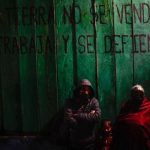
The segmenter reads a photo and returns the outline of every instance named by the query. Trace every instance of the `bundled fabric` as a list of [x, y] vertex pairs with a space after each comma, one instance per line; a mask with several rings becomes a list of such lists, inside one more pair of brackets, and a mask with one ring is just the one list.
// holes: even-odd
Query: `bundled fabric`
[[113, 135], [113, 140], [112, 149], [115, 150], [150, 150], [150, 102], [147, 98], [143, 97], [145, 98], [140, 102], [140, 105], [135, 105], [135, 103], [134, 102], [130, 100], [126, 102], [122, 108], [119, 116], [118, 117], [114, 126]]

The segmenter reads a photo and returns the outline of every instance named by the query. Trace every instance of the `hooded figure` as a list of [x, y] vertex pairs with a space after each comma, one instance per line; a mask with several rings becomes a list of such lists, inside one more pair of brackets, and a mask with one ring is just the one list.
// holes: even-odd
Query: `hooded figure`
[[150, 102], [145, 96], [144, 90], [142, 86], [140, 85], [136, 85], [132, 87], [131, 92], [131, 97], [122, 107], [119, 115], [114, 126], [113, 133], [113, 138], [112, 149], [115, 150], [150, 150]]
[[84, 79], [80, 81], [78, 85], [75, 89], [73, 93], [74, 93], [73, 98], [67, 100], [65, 107], [64, 120], [66, 124], [67, 128], [69, 132], [68, 140], [69, 146], [68, 150], [93, 150], [95, 146], [95, 129], [96, 125], [100, 119], [101, 113], [99, 106], [98, 100], [94, 97], [94, 92], [91, 84], [89, 80], [85, 79]]

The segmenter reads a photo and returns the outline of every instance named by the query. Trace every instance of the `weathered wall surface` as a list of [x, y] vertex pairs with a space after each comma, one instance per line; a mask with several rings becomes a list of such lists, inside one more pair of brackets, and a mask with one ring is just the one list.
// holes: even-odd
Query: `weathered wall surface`
[[120, 106], [129, 96], [130, 89], [132, 85], [138, 83], [143, 85], [148, 96], [150, 96], [150, 69], [149, 65], [150, 57], [150, 1], [148, 0], [95, 0], [42, 0], [6, 0], [0, 2], [0, 127], [1, 131], [30, 132], [38, 132], [47, 124], [52, 117], [64, 104], [66, 98], [70, 96], [78, 80], [84, 78], [88, 78], [92, 83], [101, 106], [103, 118], [114, 120], [120, 108]]

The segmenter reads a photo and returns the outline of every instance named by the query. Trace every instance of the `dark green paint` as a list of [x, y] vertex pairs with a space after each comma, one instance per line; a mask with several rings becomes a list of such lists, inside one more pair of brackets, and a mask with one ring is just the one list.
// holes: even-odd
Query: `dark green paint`
[[[146, 95], [150, 96], [150, 91], [149, 87], [150, 83], [150, 69], [149, 65], [150, 59], [150, 53], [148, 52], [144, 53], [135, 53], [134, 58], [134, 66], [135, 78], [134, 83], [139, 84], [140, 84], [144, 85], [145, 89]], [[138, 22], [135, 24], [134, 24], [133, 28], [134, 28], [133, 30], [134, 34], [145, 34], [145, 35], [149, 34], [149, 27], [150, 27], [149, 23], [145, 24], [142, 24]], [[142, 40], [142, 49], [148, 51], [147, 38], [148, 37], [143, 37]], [[137, 1], [133, 0], [133, 2], [138, 8], [139, 6], [139, 4], [138, 5]], [[137, 43], [137, 51], [139, 51], [140, 47], [139, 43], [138, 45]], [[139, 3], [144, 3], [143, 2], [142, 0], [138, 0]], [[149, 2], [148, 0], [144, 0], [146, 1], [144, 2], [149, 4]], [[146, 15], [145, 17], [147, 18]]]
[[[96, 66], [95, 52], [96, 50], [94, 46], [94, 41], [95, 37], [94, 32], [94, 25], [90, 22], [93, 21], [93, 17], [90, 13], [90, 9], [93, 9], [92, 6], [91, 0], [81, 0], [83, 1], [78, 0], [80, 1], [75, 1], [75, 5], [76, 5], [80, 6], [81, 10], [81, 17], [82, 19], [80, 23], [78, 24], [76, 24], [76, 41], [77, 63], [77, 70], [78, 74], [77, 75], [77, 79], [80, 80], [84, 78], [86, 78], [90, 80], [92, 84], [94, 89], [96, 89], [95, 84], [96, 78], [96, 69], [95, 64]], [[86, 2], [86, 6], [85, 4]]]
[[[113, 26], [114, 26], [113, 19], [113, 15], [112, 2], [105, 1], [101, 1], [97, 0], [96, 2], [98, 5], [103, 5], [103, 10], [102, 10], [105, 15], [103, 17], [102, 22], [106, 23], [104, 24], [97, 23], [97, 38], [98, 64], [98, 74], [99, 78], [98, 82], [99, 88], [98, 88], [100, 104], [102, 111], [102, 118], [105, 119], [114, 119], [116, 111], [115, 100], [116, 96], [115, 89], [115, 56], [109, 53], [105, 53], [104, 35], [112, 36], [110, 35], [112, 35], [114, 31]], [[98, 9], [97, 12], [99, 12]]]
[[[74, 69], [77, 69], [73, 67], [73, 54], [75, 50], [73, 46], [73, 41], [72, 43], [73, 35], [73, 27], [72, 22], [71, 24], [66, 16], [67, 23], [64, 26], [63, 23], [63, 12], [62, 14], [64, 7], [62, 6], [65, 6], [70, 16], [70, 6], [72, 6], [72, 1], [66, 1], [64, 4], [61, 0], [57, 0], [56, 2], [55, 0], [55, 8], [56, 18], [55, 23], [56, 23], [55, 27], [56, 35], [56, 44], [57, 62], [57, 72], [58, 94], [58, 107], [62, 107], [64, 105], [65, 101], [66, 98], [71, 94], [74, 84], [73, 79], [74, 81], [74, 76], [76, 73], [74, 75]], [[65, 39], [69, 34], [68, 44], [67, 53], [65, 53], [65, 47], [62, 36], [64, 35]]]
[[[38, 111], [39, 109], [37, 93], [37, 88], [38, 90], [37, 83], [37, 77], [36, 58], [36, 53], [32, 52], [33, 53], [20, 54], [20, 77], [21, 95], [22, 109], [23, 127], [23, 131], [26, 132], [37, 132], [39, 128], [39, 123], [38, 125], [39, 119], [38, 120], [39, 115]], [[33, 24], [32, 26], [22, 25], [20, 22], [20, 25], [18, 27], [18, 32], [19, 36], [24, 36], [29, 38], [37, 36], [36, 35], [36, 26]], [[19, 2], [18, 0], [18, 6], [26, 6], [30, 7], [33, 5], [34, 1], [25, 1], [20, 0]], [[22, 17], [20, 14], [20, 18]], [[36, 42], [35, 40], [35, 44], [36, 46]]]
[[[123, 37], [126, 43], [124, 46], [124, 52], [120, 54], [121, 53], [116, 53], [116, 107], [118, 112], [120, 109], [120, 104], [121, 106], [123, 102], [127, 100], [130, 95], [130, 89], [133, 83], [133, 55], [135, 55], [131, 52], [132, 48], [132, 39], [129, 39], [129, 37]], [[121, 24], [121, 23], [116, 24], [118, 23], [115, 22], [119, 22], [117, 9], [115, 9], [114, 14], [115, 12], [114, 23], [115, 21], [114, 29], [114, 33], [121, 36], [124, 35], [132, 35], [132, 24], [126, 24], [125, 21]], [[131, 0], [124, 2], [124, 0], [116, 0], [114, 4], [115, 7], [116, 3], [118, 7], [120, 12], [121, 12], [123, 4], [126, 4], [131, 3]], [[116, 51], [119, 52], [122, 50], [122, 45], [121, 43], [122, 41], [120, 37], [116, 37], [116, 39], [115, 40], [118, 45], [116, 45]], [[131, 13], [131, 10], [128, 10], [128, 13]], [[133, 19], [129, 17], [127, 19], [131, 20]]]
[[[4, 124], [1, 124], [1, 127], [3, 131], [11, 131], [9, 132], [17, 131], [21, 131], [22, 129], [22, 124], [21, 107], [20, 96], [19, 91], [20, 93], [19, 76], [19, 58], [17, 54], [4, 54], [4, 48], [1, 44], [1, 52], [2, 52], [0, 57], [1, 71], [1, 105], [2, 103], [1, 110], [0, 110], [3, 115], [2, 117], [1, 115], [1, 122]], [[0, 27], [1, 36], [7, 36], [9, 35], [11, 37], [17, 36], [17, 32], [18, 32], [14, 25], [8, 24], [7, 23], [7, 18], [6, 20], [7, 11], [3, 8], [11, 7], [15, 7], [16, 3], [16, 1], [15, 0], [10, 3], [7, 1], [4, 3], [0, 2], [2, 4], [0, 4], [2, 12], [1, 19], [1, 29]], [[14, 15], [16, 14], [11, 14]]]
[[[149, 96], [150, 71], [149, 66], [150, 53], [132, 53], [133, 40], [130, 36], [125, 38], [124, 52], [119, 50], [122, 49], [121, 42], [121, 35], [149, 34], [149, 24], [143, 24], [138, 21], [132, 24], [125, 23], [125, 16], [123, 16], [122, 24], [120, 23], [118, 11], [119, 11], [121, 20], [122, 4], [129, 4], [133, 3], [138, 8], [140, 3], [149, 3], [149, 0], [141, 1], [143, 0], [126, 0], [128, 1], [120, 0], [70, 0], [55, 0], [51, 1], [47, 0], [42, 1], [36, 0], [29, 1], [25, 0], [7, 0], [0, 3], [0, 36], [16, 37], [17, 39], [24, 35], [29, 40], [32, 35], [36, 39], [33, 43], [37, 49], [41, 50], [41, 42], [37, 37], [42, 35], [42, 49], [45, 50], [45, 44], [47, 41], [47, 50], [42, 53], [37, 52], [22, 54], [20, 53], [0, 55], [0, 114], [0, 125], [1, 131], [9, 132], [13, 131], [18, 132], [38, 132], [44, 129], [56, 112], [60, 110], [64, 105], [66, 98], [70, 97], [75, 86], [80, 79], [87, 78], [91, 81], [102, 110], [102, 118], [114, 120], [120, 109], [121, 104], [129, 98], [131, 86], [136, 83], [140, 83], [144, 86], [146, 93]], [[26, 7], [29, 11], [32, 5], [37, 8], [43, 7], [36, 13], [41, 13], [38, 19], [42, 22], [37, 22], [30, 25], [24, 25], [21, 23], [22, 17], [21, 9], [13, 14], [10, 19], [14, 19], [15, 13], [18, 13], [19, 19], [19, 25], [8, 24], [8, 20], [6, 7], [17, 7], [21, 8]], [[105, 53], [105, 36], [112, 36], [117, 35], [114, 41], [117, 52]], [[127, 21], [132, 22], [134, 16], [128, 6], [127, 13], [132, 14], [127, 16]], [[49, 22], [44, 24], [43, 21], [49, 13], [51, 9], [50, 19]], [[25, 19], [32, 15], [25, 12]], [[0, 42], [1, 50], [4, 51], [3, 43]], [[149, 49], [143, 43], [143, 48]], [[91, 13], [98, 14], [94, 17]], [[136, 48], [140, 49], [139, 43]], [[109, 43], [107, 47], [111, 46]], [[143, 42], [147, 40], [145, 38]]]

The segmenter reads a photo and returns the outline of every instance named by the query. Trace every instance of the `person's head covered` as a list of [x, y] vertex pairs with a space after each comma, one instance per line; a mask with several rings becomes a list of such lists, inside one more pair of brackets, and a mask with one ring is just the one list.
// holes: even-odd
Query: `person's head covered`
[[79, 81], [77, 86], [74, 91], [74, 95], [77, 99], [78, 98], [85, 100], [90, 99], [94, 97], [94, 90], [93, 90], [91, 82], [87, 79], [83, 79]]
[[131, 88], [131, 99], [136, 102], [140, 102], [144, 99], [145, 95], [144, 89], [141, 85], [137, 84], [135, 85]]

